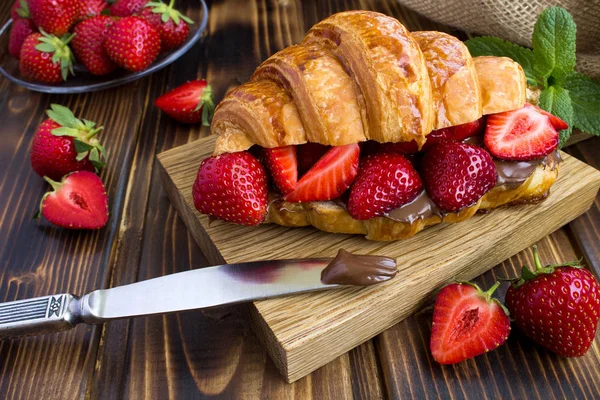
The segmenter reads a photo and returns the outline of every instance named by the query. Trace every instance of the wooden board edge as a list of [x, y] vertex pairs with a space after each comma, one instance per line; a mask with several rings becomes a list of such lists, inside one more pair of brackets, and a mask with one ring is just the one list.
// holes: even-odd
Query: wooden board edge
[[218, 265], [226, 263], [224, 258], [218, 249], [200, 223], [186, 205], [185, 200], [178, 191], [172, 179], [168, 173], [163, 163], [164, 158], [169, 156], [172, 150], [157, 155], [160, 178], [164, 189], [171, 203], [176, 210], [182, 220], [207, 259], [213, 265]]
[[[389, 328], [417, 311], [424, 301], [420, 300], [412, 303], [402, 315], [393, 319], [381, 330], [381, 326], [373, 327], [355, 340], [346, 342], [336, 350], [327, 354], [323, 352], [319, 353], [319, 362], [311, 364], [306, 363], [306, 358], [313, 359], [313, 357], [307, 356], [307, 348], [331, 348], [328, 344], [332, 342], [332, 338], [328, 337], [327, 333], [316, 338], [308, 339], [293, 343], [282, 342], [266, 321], [259, 321], [255, 324], [261, 328], [256, 332], [260, 341], [264, 343], [270, 355], [278, 360], [284, 360], [288, 364], [282, 365], [274, 360], [275, 364], [288, 382], [293, 382], [300, 379], [333, 360], [374, 337], [384, 330]], [[555, 222], [552, 229], [518, 241], [521, 245], [519, 251], [498, 252], [492, 249], [488, 251], [493, 257], [486, 263], [477, 268], [455, 277], [462, 280], [471, 280], [487, 271], [503, 261], [520, 252], [589, 210], [600, 187], [600, 173], [593, 186], [586, 186], [585, 199], [580, 203], [585, 205], [574, 210]], [[448, 279], [440, 279], [431, 293], [448, 283]], [[258, 309], [252, 317], [262, 319]], [[409, 304], [410, 299], [406, 299], [406, 303]], [[480, 254], [479, 258], [486, 258]], [[334, 331], [339, 328], [329, 330]], [[279, 355], [283, 352], [284, 356]]]

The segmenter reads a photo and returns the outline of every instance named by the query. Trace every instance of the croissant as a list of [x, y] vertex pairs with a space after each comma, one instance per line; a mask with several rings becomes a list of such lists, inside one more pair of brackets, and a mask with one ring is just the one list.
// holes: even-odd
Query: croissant
[[[262, 63], [247, 82], [228, 93], [215, 110], [210, 132], [218, 136], [213, 155], [243, 151], [257, 145], [266, 149], [312, 142], [336, 147], [370, 140], [382, 143], [414, 142], [421, 148], [431, 131], [476, 121], [484, 115], [513, 110], [523, 107], [526, 101], [526, 78], [521, 66], [507, 57], [472, 57], [464, 44], [453, 36], [435, 31], [409, 32], [398, 20], [379, 13], [367, 11], [349, 11], [333, 15], [312, 27], [301, 43], [281, 50]], [[365, 234], [369, 239], [390, 240], [411, 236], [428, 225], [442, 222], [457, 222], [470, 217], [479, 209], [486, 210], [502, 205], [538, 201], [546, 196], [558, 173], [558, 162], [544, 162], [534, 167], [530, 176], [517, 187], [498, 185], [475, 204], [456, 213], [430, 213], [417, 220], [396, 220], [386, 217], [379, 217], [364, 221], [353, 220], [344, 205], [334, 201], [302, 203], [289, 203], [273, 196], [270, 202], [266, 221], [288, 226], [312, 225], [322, 230], [333, 232]]]

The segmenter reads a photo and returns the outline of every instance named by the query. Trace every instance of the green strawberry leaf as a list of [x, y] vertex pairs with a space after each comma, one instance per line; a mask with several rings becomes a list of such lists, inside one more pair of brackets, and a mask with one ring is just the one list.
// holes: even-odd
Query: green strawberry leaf
[[99, 152], [97, 148], [93, 148], [89, 153], [89, 159], [96, 169], [96, 171], [98, 171], [103, 168], [104, 164], [104, 162], [100, 160], [100, 156]]
[[19, 6], [16, 10], [16, 11], [20, 18], [28, 19], [32, 16], [30, 16], [30, 11], [27, 2], [24, 0], [20, 0], [19, 5]]
[[569, 93], [569, 91], [559, 86], [550, 86], [541, 92], [538, 105], [543, 109], [564, 120], [569, 125], [568, 129], [562, 130], [559, 133], [560, 140], [559, 144], [559, 148], [562, 148], [569, 138], [572, 132], [574, 116], [574, 112], [571, 99]]
[[[51, 53], [55, 51], [56, 50], [54, 46], [52, 44], [46, 43], [40, 43], [34, 47], [38, 50], [46, 53]], [[53, 62], [55, 62], [54, 59]]]
[[86, 158], [89, 154], [89, 152], [84, 152], [82, 153], [78, 153], [76, 157], [77, 162], [78, 161], [81, 161]]
[[79, 130], [78, 130], [74, 128], [63, 127], [59, 127], [61, 128], [56, 128], [51, 131], [51, 133], [55, 136], [67, 136], [76, 138], [80, 136], [79, 134]]
[[534, 27], [532, 40], [534, 59], [534, 70], [536, 75], [543, 78], [544, 87], [557, 83], [562, 83], [570, 72], [574, 69], [576, 58], [575, 50], [576, 26], [570, 14], [562, 8], [558, 7], [551, 7], [544, 10], [539, 16]]
[[537, 87], [540, 83], [534, 73], [533, 65], [534, 57], [532, 50], [501, 39], [496, 37], [486, 36], [469, 39], [464, 42], [473, 57], [480, 56], [489, 56], [508, 57], [520, 64], [524, 71], [527, 78], [527, 83]]
[[51, 109], [47, 111], [47, 115], [58, 124], [64, 127], [72, 128], [76, 129], [80, 127], [81, 122], [75, 117], [71, 110], [64, 106], [57, 104], [51, 104]]
[[93, 149], [95, 147], [87, 143], [77, 139], [73, 141], [75, 149], [77, 153], [82, 153], [87, 152]]
[[564, 82], [564, 86], [569, 92], [570, 97], [574, 113], [574, 125], [579, 129], [592, 135], [600, 136], [600, 84], [585, 75], [577, 73], [571, 73]]

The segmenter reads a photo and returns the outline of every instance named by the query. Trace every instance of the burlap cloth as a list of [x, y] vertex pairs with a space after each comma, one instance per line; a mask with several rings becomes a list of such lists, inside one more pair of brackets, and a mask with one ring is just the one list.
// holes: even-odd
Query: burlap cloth
[[531, 48], [531, 37], [534, 25], [538, 15], [547, 7], [554, 5], [561, 6], [570, 12], [577, 25], [577, 70], [600, 80], [600, 0], [533, 0], [527, 1], [519, 0], [398, 0], [403, 4], [421, 14], [433, 20], [471, 33], [496, 36]]

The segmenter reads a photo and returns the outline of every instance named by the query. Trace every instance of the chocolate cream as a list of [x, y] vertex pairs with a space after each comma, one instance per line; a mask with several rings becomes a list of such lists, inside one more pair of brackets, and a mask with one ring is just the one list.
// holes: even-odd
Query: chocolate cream
[[397, 272], [396, 261], [392, 258], [380, 256], [364, 255], [356, 255], [340, 249], [337, 255], [321, 273], [321, 282], [325, 284], [353, 285], [362, 286], [376, 284], [393, 278]]
[[533, 160], [525, 161], [507, 161], [495, 159], [494, 160], [497, 172], [497, 186], [506, 185], [510, 187], [516, 187], [524, 183], [539, 165], [541, 165], [553, 171], [562, 160], [559, 152], [556, 150], [545, 157]]
[[386, 217], [395, 221], [408, 223], [412, 224], [416, 220], [420, 218], [427, 218], [431, 216], [436, 215], [441, 218], [443, 217], [443, 213], [439, 207], [432, 201], [424, 189], [412, 202], [405, 204], [398, 208], [392, 210], [386, 214]]

